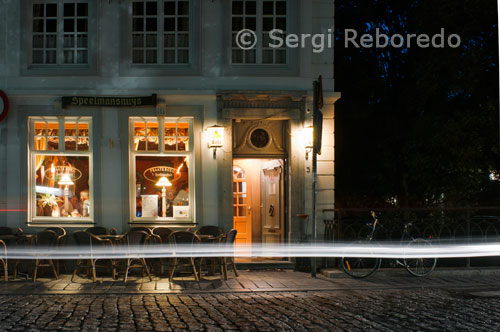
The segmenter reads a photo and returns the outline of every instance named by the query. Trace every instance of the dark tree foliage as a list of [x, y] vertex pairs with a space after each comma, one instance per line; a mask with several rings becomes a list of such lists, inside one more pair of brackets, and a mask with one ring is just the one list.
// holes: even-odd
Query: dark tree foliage
[[[358, 207], [383, 206], [391, 198], [396, 198], [397, 206], [455, 206], [500, 205], [499, 181], [490, 180], [490, 173], [500, 171], [499, 145], [499, 105], [497, 9], [495, 0], [336, 0], [336, 22], [335, 69], [336, 90], [342, 92], [342, 98], [336, 103], [336, 174], [337, 190], [336, 201], [338, 207]], [[419, 48], [414, 45], [407, 47], [365, 48], [345, 47], [344, 29], [355, 29], [360, 34], [367, 33], [375, 35], [375, 28], [390, 36], [394, 34], [438, 34], [444, 27], [446, 35], [457, 34], [461, 37], [461, 46], [457, 48]]]

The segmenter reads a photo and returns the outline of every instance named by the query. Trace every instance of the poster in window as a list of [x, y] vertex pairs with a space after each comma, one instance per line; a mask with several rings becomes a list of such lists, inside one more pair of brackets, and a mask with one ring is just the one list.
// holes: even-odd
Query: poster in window
[[156, 195], [142, 195], [142, 217], [157, 217], [158, 215], [158, 196]]

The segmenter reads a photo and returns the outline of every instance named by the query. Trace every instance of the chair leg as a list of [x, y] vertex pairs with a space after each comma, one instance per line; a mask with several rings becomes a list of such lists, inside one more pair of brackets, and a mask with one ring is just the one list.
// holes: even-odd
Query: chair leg
[[113, 260], [111, 260], [112, 270], [112, 276], [113, 280], [116, 280], [116, 262]]
[[173, 258], [173, 262], [171, 268], [170, 266], [169, 280], [171, 281], [175, 272], [175, 269], [177, 265], [178, 261], [178, 259], [177, 258]]
[[95, 260], [93, 259], [91, 259], [92, 271], [92, 276], [94, 284], [96, 281], [97, 283], [96, 273]]
[[81, 261], [79, 260], [78, 260], [74, 270], [71, 278], [71, 282], [74, 282], [74, 278], [76, 277], [77, 271], [79, 267], [79, 265]]
[[223, 256], [223, 268], [224, 280], [228, 280], [227, 262], [226, 257], [225, 256], [224, 258]]
[[33, 273], [33, 279], [32, 279], [34, 283], [36, 281], [37, 273], [39, 262], [39, 261], [40, 260], [36, 259], [34, 272]]
[[4, 260], [2, 258], [2, 262], [4, 267], [4, 278], [5, 282], [8, 282], [8, 263]]
[[200, 279], [199, 279], [196, 267], [194, 261], [194, 260], [191, 256], [190, 260], [193, 271], [195, 278], [195, 279], [198, 283]]
[[144, 267], [144, 269], [145, 269], [150, 281], [154, 281], [153, 280], [149, 271], [149, 269], [144, 258], [141, 258], [142, 263]]
[[54, 264], [52, 259], [49, 259], [49, 263], [51, 267], [56, 280], [58, 279], [58, 275]]
[[124, 279], [124, 283], [126, 283], [127, 282], [128, 274], [130, 266], [130, 259], [127, 259], [127, 265], [125, 270]]
[[238, 274], [238, 273], [234, 260], [234, 258], [230, 257], [232, 258], [229, 258], [231, 262], [231, 265], [233, 269], [233, 271], [236, 277], [240, 276]]

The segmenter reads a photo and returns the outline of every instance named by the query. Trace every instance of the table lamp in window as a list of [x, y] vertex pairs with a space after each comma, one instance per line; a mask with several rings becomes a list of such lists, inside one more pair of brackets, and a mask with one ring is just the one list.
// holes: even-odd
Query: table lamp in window
[[156, 182], [156, 186], [161, 187], [162, 187], [162, 217], [166, 217], [166, 187], [171, 186], [172, 186], [171, 182], [165, 177], [161, 177], [157, 183]]
[[74, 184], [69, 175], [68, 174], [64, 174], [58, 183], [60, 185], [64, 185], [64, 209], [68, 215], [71, 213], [72, 207], [71, 203], [69, 201], [69, 197], [68, 199], [69, 193], [69, 185], [73, 185]]

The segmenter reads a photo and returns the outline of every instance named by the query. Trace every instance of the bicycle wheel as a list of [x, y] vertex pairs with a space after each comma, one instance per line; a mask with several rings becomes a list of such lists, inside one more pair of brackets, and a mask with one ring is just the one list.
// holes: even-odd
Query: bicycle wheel
[[[422, 277], [429, 275], [433, 271], [435, 267], [437, 262], [436, 258], [414, 258], [410, 259], [404, 259], [405, 267], [409, 273], [413, 275], [413, 276]], [[408, 245], [408, 247], [417, 248], [428, 248], [432, 246], [429, 240], [418, 238], [411, 241]]]
[[344, 272], [348, 275], [353, 278], [364, 278], [369, 276], [373, 274], [377, 270], [378, 270], [381, 264], [381, 258], [372, 258], [350, 257], [342, 257], [341, 264], [342, 262], [342, 268]]

